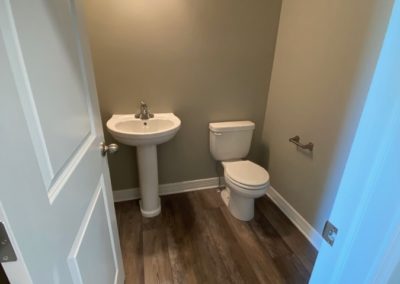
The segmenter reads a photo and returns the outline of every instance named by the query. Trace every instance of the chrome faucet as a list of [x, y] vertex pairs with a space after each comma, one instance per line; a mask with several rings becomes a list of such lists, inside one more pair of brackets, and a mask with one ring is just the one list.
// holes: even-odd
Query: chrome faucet
[[140, 118], [142, 120], [146, 120], [154, 117], [154, 114], [153, 114], [149, 112], [147, 104], [143, 101], [141, 101], [140, 104], [140, 112], [137, 114], [135, 114], [135, 118]]

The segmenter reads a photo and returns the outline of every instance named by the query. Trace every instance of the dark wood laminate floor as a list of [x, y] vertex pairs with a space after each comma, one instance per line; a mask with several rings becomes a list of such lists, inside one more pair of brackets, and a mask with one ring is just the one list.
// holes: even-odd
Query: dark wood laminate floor
[[315, 249], [277, 207], [265, 196], [256, 201], [255, 218], [249, 222], [243, 222], [232, 217], [222, 201], [218, 192], [214, 189], [166, 196], [162, 197], [162, 214], [154, 218], [142, 218], [137, 201], [124, 202], [116, 204], [116, 210], [126, 276], [126, 284], [137, 283], [151, 284], [156, 283], [258, 283], [307, 283], [316, 257]]

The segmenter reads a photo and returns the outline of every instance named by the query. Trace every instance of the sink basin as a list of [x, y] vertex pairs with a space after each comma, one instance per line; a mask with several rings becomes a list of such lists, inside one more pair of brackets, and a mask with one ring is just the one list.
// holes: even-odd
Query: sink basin
[[157, 145], [168, 141], [173, 138], [179, 129], [181, 124], [181, 120], [172, 113], [160, 113], [154, 115], [154, 117], [146, 120], [136, 119], [134, 114], [124, 115], [113, 115], [107, 122], [107, 129], [116, 140], [124, 144], [132, 146], [136, 146], [138, 166], [140, 190], [141, 195], [140, 206], [141, 212], [144, 217], [154, 217], [161, 213], [161, 206], [158, 189]]
[[147, 120], [136, 119], [134, 114], [124, 115], [113, 115], [107, 122], [107, 127], [112, 136], [118, 141], [124, 144], [132, 146], [149, 145], [156, 145], [164, 143], [172, 139], [180, 128], [181, 120], [172, 113], [160, 113], [158, 114], [154, 114], [154, 117]]

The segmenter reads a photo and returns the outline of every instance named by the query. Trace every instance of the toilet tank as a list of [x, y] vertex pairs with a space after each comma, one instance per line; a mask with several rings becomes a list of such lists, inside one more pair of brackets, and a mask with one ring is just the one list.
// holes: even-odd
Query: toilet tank
[[209, 123], [210, 145], [210, 149], [211, 153], [215, 160], [221, 161], [234, 160], [240, 159], [246, 157], [249, 153], [252, 137], [253, 132], [255, 128], [255, 124], [250, 121], [231, 121], [229, 122], [219, 122]]

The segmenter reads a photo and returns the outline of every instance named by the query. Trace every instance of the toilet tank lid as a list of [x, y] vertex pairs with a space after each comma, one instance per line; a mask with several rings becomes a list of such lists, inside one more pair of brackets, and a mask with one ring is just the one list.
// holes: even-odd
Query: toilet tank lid
[[255, 123], [251, 121], [228, 121], [226, 122], [219, 122], [209, 123], [209, 129], [214, 132], [225, 132], [241, 130], [253, 130], [255, 127]]

